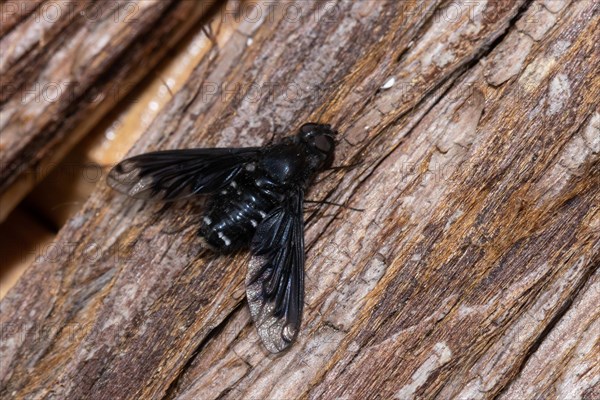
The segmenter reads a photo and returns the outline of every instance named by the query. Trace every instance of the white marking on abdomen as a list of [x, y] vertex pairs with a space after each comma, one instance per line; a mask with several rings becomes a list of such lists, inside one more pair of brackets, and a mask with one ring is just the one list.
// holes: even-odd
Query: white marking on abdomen
[[231, 240], [225, 236], [222, 232], [219, 231], [218, 233], [218, 237], [223, 241], [226, 246], [229, 246], [231, 244]]

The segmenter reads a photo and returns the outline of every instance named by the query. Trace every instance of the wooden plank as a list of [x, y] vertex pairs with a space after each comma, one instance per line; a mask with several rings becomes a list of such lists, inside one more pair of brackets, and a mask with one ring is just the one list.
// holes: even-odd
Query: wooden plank
[[[150, 77], [137, 86], [117, 108], [105, 116], [100, 124], [94, 127], [78, 145], [56, 165], [52, 167], [50, 172], [23, 201], [28, 212], [41, 223], [57, 231], [67, 220], [80, 210], [93, 191], [97, 183], [104, 180], [105, 172], [122, 158], [150, 124], [162, 108], [187, 81], [194, 68], [212, 47], [228, 40], [235, 31], [236, 21], [223, 21], [221, 17], [215, 15], [208, 26], [198, 24], [180, 41], [167, 58], [151, 72]], [[11, 218], [12, 213], [1, 226], [7, 234], [7, 240], [0, 231], [0, 239], [11, 249], [11, 253], [29, 253], [29, 247], [46, 248], [48, 239], [44, 236], [34, 235], [27, 241], [13, 241], [14, 236], [8, 233], [20, 229], [22, 224], [19, 218]], [[31, 262], [29, 259], [16, 262], [5, 256], [0, 266], [0, 300], [13, 285]], [[32, 244], [28, 243], [35, 238], [40, 239]]]
[[[104, 182], [105, 174], [111, 166], [120, 161], [135, 142], [148, 127], [164, 106], [187, 81], [194, 68], [213, 46], [213, 39], [209, 38], [203, 25], [198, 24], [173, 50], [169, 58], [160, 63], [147, 80], [126, 96], [127, 100], [121, 103], [115, 110], [104, 117], [102, 123], [93, 128], [86, 136], [34, 189], [25, 199], [26, 204], [54, 226], [61, 227], [81, 208], [99, 181]], [[212, 24], [214, 39], [218, 43], [222, 42], [233, 33], [231, 27], [222, 24], [217, 16]]]
[[194, 1], [152, 0], [119, 2], [115, 1], [99, 2], [84, 0], [70, 1], [49, 1], [26, 8], [22, 2], [7, 2], [2, 4], [2, 18], [7, 24], [0, 39], [0, 51], [2, 55], [0, 66], [0, 129], [2, 133], [0, 145], [0, 221], [4, 219], [25, 194], [66, 154], [105, 113], [127, 94], [182, 36], [190, 27], [209, 11], [213, 1]]
[[[307, 272], [305, 318], [298, 341], [287, 353], [272, 357], [261, 346], [245, 308], [243, 283], [247, 254], [221, 258], [199, 248], [196, 233], [197, 210], [193, 204], [179, 204], [165, 210], [161, 205], [127, 200], [102, 185], [60, 233], [61, 255], [31, 268], [1, 303], [0, 393], [14, 397], [105, 398], [414, 398], [482, 398], [551, 395], [592, 398], [598, 391], [598, 267], [600, 263], [600, 171], [598, 54], [594, 34], [600, 27], [600, 5], [595, 1], [484, 3], [450, 18], [453, 3], [341, 2], [326, 14], [327, 4], [296, 3], [308, 18], [293, 20], [278, 8], [261, 21], [241, 20], [234, 36], [200, 63], [191, 78], [135, 146], [131, 153], [178, 147], [258, 145], [321, 114], [344, 134], [337, 153], [338, 164], [362, 161], [356, 169], [328, 174], [309, 195], [366, 209], [363, 213], [329, 206], [307, 214]], [[265, 96], [232, 96], [252, 83], [255, 88], [284, 87]], [[211, 93], [214, 88], [228, 88], [230, 92]]]

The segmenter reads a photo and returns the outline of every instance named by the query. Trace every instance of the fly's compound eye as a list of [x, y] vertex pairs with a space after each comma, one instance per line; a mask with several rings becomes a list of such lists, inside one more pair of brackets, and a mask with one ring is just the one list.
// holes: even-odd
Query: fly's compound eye
[[324, 135], [318, 135], [313, 138], [314, 144], [315, 147], [320, 151], [324, 153], [329, 153], [332, 149], [333, 144], [332, 143], [331, 138], [328, 137]]

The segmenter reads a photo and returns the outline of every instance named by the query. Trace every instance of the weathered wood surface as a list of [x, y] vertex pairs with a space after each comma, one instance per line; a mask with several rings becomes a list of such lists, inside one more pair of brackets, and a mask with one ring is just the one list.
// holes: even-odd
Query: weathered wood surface
[[[307, 272], [305, 317], [298, 341], [285, 355], [271, 356], [261, 347], [244, 302], [243, 277], [248, 256], [218, 257], [198, 248], [193, 204], [180, 204], [165, 210], [161, 205], [126, 200], [101, 185], [82, 210], [62, 229], [55, 247], [37, 261], [1, 303], [0, 395], [18, 398], [393, 398], [599, 398], [600, 327], [598, 305], [600, 301], [600, 115], [598, 111], [600, 54], [596, 38], [600, 23], [598, 1], [471, 2], [451, 12], [458, 3], [340, 2], [327, 14], [326, 5], [300, 2], [295, 5], [308, 17], [296, 21], [277, 9], [260, 21], [244, 18], [228, 41], [205, 57], [189, 80], [131, 152], [181, 147], [258, 145], [270, 139], [272, 132], [281, 136], [324, 111], [322, 119], [334, 124], [344, 136], [336, 155], [340, 165], [361, 161], [359, 168], [328, 174], [308, 196], [365, 208], [364, 213], [323, 206], [306, 214]], [[210, 94], [226, 82], [229, 93]], [[256, 91], [240, 96], [251, 83]]]
[[44, 2], [8, 1], [1, 4], [0, 56], [0, 220], [1, 222], [28, 191], [62, 158], [105, 113], [127, 94], [142, 77], [152, 68], [195, 22], [208, 12], [213, 1], [136, 0], [99, 2], [90, 0], [58, 1], [49, 0]]

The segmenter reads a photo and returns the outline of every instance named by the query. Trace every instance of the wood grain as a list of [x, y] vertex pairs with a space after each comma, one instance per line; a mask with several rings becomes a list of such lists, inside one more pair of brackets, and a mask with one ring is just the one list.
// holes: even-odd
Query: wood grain
[[198, 210], [195, 204], [160, 205], [127, 200], [100, 184], [83, 209], [59, 232], [56, 251], [34, 263], [1, 303], [0, 394], [16, 398], [452, 398], [598, 398], [600, 383], [598, 314], [600, 249], [600, 80], [600, 53], [595, 35], [600, 29], [600, 5], [596, 1], [559, 2], [535, 1], [456, 3], [439, 2], [345, 1], [334, 3], [294, 2], [306, 18], [291, 19], [284, 3], [260, 20], [241, 18], [234, 36], [204, 57], [186, 84], [131, 150], [131, 154], [177, 147], [258, 145], [288, 133], [307, 120], [319, 118], [335, 125], [343, 135], [336, 155], [338, 164], [361, 163], [355, 169], [328, 173], [308, 195], [366, 209], [363, 213], [326, 205], [306, 212], [306, 314], [298, 341], [287, 353], [275, 357], [262, 348], [250, 320], [242, 288], [248, 254], [222, 258], [201, 249], [196, 235]]
[[14, 207], [49, 171], [101, 118], [108, 110], [120, 101], [167, 52], [195, 22], [208, 13], [213, 1], [138, 0], [97, 2], [86, 0], [64, 1], [49, 0], [38, 4], [34, 2], [10, 1], [3, 3], [1, 8], [3, 23], [0, 38], [0, 51], [2, 55], [0, 65], [0, 127], [2, 134], [0, 145], [0, 222]]

